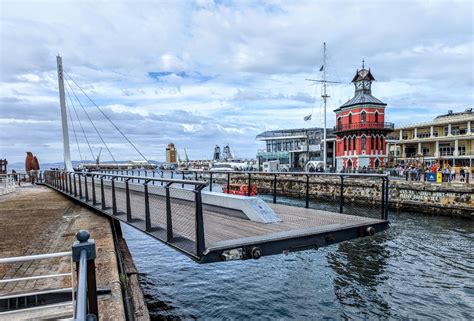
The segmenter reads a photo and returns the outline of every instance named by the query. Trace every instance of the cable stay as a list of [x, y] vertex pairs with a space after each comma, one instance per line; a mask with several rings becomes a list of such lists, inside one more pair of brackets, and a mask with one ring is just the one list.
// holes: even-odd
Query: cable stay
[[65, 90], [66, 94], [67, 95], [74, 112], [77, 119], [81, 128], [83, 135], [87, 144], [93, 160], [95, 157], [92, 149], [86, 134], [80, 118], [78, 114], [72, 99], [71, 98], [71, 97], [68, 90]]
[[72, 117], [70, 108], [66, 100], [66, 107], [67, 113], [69, 117], [70, 121], [72, 125], [74, 136], [76, 143], [79, 154], [79, 155], [81, 162], [82, 163], [83, 163], [83, 159], [79, 144], [76, 132], [74, 123]]
[[72, 92], [82, 109], [86, 115], [103, 144], [107, 150], [113, 161], [118, 167], [118, 164], [110, 150], [108, 146], [105, 142], [102, 136], [95, 125], [90, 116], [82, 104], [74, 90], [67, 79], [65, 77], [65, 82]]
[[77, 86], [80, 90], [90, 101], [100, 112], [111, 124], [120, 134], [137, 152], [148, 164], [152, 164], [149, 161], [140, 151], [132, 142], [120, 129], [106, 114], [100, 107], [100, 106], [93, 101], [90, 97], [77, 83], [66, 71], [64, 71], [65, 75]]

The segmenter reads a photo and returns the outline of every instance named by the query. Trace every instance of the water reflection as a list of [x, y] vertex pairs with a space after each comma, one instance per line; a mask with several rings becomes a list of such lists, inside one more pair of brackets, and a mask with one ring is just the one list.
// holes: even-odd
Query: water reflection
[[385, 316], [390, 315], [390, 306], [382, 296], [378, 294], [378, 288], [384, 286], [385, 274], [388, 260], [390, 253], [386, 246], [384, 238], [385, 234], [378, 234], [377, 236], [339, 244], [336, 251], [328, 253], [327, 258], [329, 264], [336, 275], [333, 281], [334, 292], [343, 309], [343, 315], [349, 318], [357, 312], [365, 317], [369, 317], [369, 307], [370, 309], [370, 315]]

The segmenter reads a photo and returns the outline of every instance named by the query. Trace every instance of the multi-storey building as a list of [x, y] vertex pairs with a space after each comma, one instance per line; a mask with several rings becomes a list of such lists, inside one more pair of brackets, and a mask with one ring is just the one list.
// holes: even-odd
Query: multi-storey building
[[177, 163], [177, 152], [174, 144], [173, 143], [169, 143], [166, 148], [166, 162], [169, 164], [173, 164]]
[[387, 157], [385, 145], [386, 135], [393, 130], [393, 124], [385, 122], [385, 110], [386, 104], [371, 95], [371, 87], [372, 83], [375, 79], [370, 70], [365, 69], [363, 65], [361, 70], [357, 70], [356, 74], [352, 81], [355, 87], [354, 97], [335, 110], [336, 116], [336, 125], [334, 129], [336, 136], [336, 162], [337, 170], [352, 171], [364, 168], [377, 168], [385, 164]]
[[472, 166], [472, 160], [474, 157], [474, 134], [471, 129], [474, 123], [474, 114], [471, 107], [463, 112], [456, 112], [450, 111], [446, 114], [438, 116], [432, 122], [422, 123], [398, 127], [390, 136], [390, 138], [387, 142], [387, 146], [394, 164], [401, 163], [408, 163], [415, 160], [430, 165], [439, 161], [450, 165], [459, 166]]
[[[316, 128], [285, 129], [285, 130], [266, 131], [256, 136], [256, 139], [266, 143], [266, 148], [258, 151], [257, 156], [260, 171], [264, 162], [278, 160], [283, 167], [287, 167], [294, 170], [303, 170], [308, 161], [323, 161], [322, 147], [323, 135], [323, 128]], [[334, 168], [334, 155], [333, 151], [335, 139], [331, 129], [327, 129], [327, 168]]]

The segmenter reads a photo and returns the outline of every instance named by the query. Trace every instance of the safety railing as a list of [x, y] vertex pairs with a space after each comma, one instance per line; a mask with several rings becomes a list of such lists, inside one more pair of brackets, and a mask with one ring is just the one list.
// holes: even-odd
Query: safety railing
[[334, 132], [339, 132], [355, 130], [370, 129], [376, 129], [393, 131], [394, 129], [394, 124], [390, 122], [359, 122], [355, 123], [345, 124], [340, 124], [336, 126], [334, 126]]
[[80, 200], [107, 214], [133, 224], [143, 231], [150, 233], [161, 240], [197, 258], [201, 257], [205, 249], [205, 240], [201, 191], [206, 187], [207, 183], [203, 181], [168, 178], [122, 175], [114, 173], [44, 171], [44, 183], [71, 196]]
[[[294, 204], [306, 207], [322, 206], [322, 208], [335, 212], [378, 217], [382, 219], [388, 219], [389, 196], [389, 174], [297, 172], [257, 172], [223, 171], [183, 170], [108, 170], [99, 172], [103, 175], [133, 175], [135, 180], [159, 177], [159, 178], [180, 179], [183, 186], [193, 180], [207, 182], [207, 191], [218, 192], [229, 191], [232, 184], [246, 185], [244, 190], [247, 196], [251, 195], [254, 184], [262, 198], [273, 203], [283, 202], [293, 204], [287, 199], [297, 199], [304, 200], [304, 204]], [[320, 201], [325, 201], [322, 205]]]
[[9, 174], [0, 174], [0, 195], [1, 195], [13, 192], [15, 191], [15, 180], [13, 176]]
[[[48, 279], [69, 278], [71, 286], [58, 289], [40, 289], [33, 287], [31, 291], [19, 293], [13, 293], [5, 295], [0, 295], [0, 302], [7, 301], [7, 307], [11, 306], [10, 300], [16, 300], [17, 304], [16, 308], [6, 310], [0, 313], [0, 318], [4, 315], [9, 315], [19, 309], [18, 300], [23, 297], [23, 308], [27, 308], [30, 310], [59, 307], [71, 304], [75, 320], [97, 320], [98, 315], [97, 302], [97, 297], [95, 273], [95, 265], [94, 261], [96, 256], [95, 245], [94, 240], [89, 240], [89, 233], [86, 231], [81, 231], [76, 234], [77, 241], [73, 245], [71, 251], [34, 255], [4, 258], [0, 258], [0, 264], [14, 264], [31, 261], [42, 261], [46, 260], [66, 257], [70, 258], [71, 267], [69, 272], [26, 276], [7, 278], [0, 279], [0, 286], [5, 284], [12, 283], [44, 280]], [[71, 295], [71, 301], [57, 303], [44, 305], [38, 304], [38, 297], [41, 296], [60, 293], [66, 290], [70, 291]], [[74, 263], [76, 263], [77, 271], [77, 297], [75, 294], [75, 282]], [[29, 298], [36, 298], [33, 303], [28, 303]]]

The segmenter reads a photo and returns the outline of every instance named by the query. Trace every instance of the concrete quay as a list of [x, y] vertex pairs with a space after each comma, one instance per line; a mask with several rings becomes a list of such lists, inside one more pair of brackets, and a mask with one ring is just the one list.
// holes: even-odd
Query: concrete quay
[[[114, 239], [112, 225], [108, 218], [99, 215], [73, 202], [66, 197], [44, 186], [31, 186], [16, 187], [16, 192], [0, 196], [0, 257], [6, 257], [31, 255], [70, 251], [77, 231], [84, 229], [90, 231], [91, 239], [95, 239], [97, 252], [96, 265], [97, 288], [110, 289], [110, 294], [98, 296], [99, 320], [125, 320], [125, 312], [122, 288], [124, 280], [128, 281], [126, 277], [120, 274], [116, 253], [116, 245]], [[59, 273], [66, 273], [71, 271], [71, 257], [33, 261], [4, 265], [0, 265], [0, 279], [23, 277]], [[62, 277], [0, 284], [0, 296], [41, 290], [66, 288], [71, 286], [70, 278]], [[34, 318], [63, 318], [72, 316], [72, 305], [64, 309], [50, 310], [46, 316], [42, 310], [33, 311], [28, 314], [19, 314], [13, 319]], [[145, 304], [133, 299], [142, 305], [138, 320], [149, 320]], [[121, 250], [122, 257], [127, 257], [127, 262], [132, 261], [127, 251]], [[141, 294], [141, 290], [137, 286], [135, 281], [134, 292]]]

